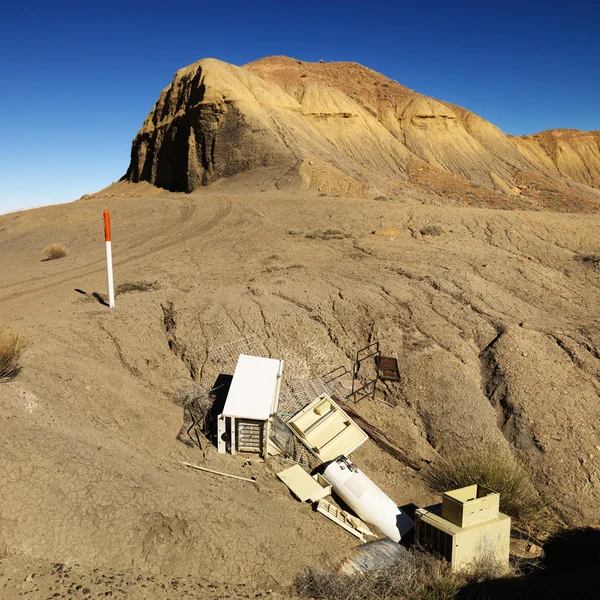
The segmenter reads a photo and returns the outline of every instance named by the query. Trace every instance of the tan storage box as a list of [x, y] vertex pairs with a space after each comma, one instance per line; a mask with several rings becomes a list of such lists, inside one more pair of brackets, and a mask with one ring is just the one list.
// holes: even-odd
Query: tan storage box
[[490, 489], [480, 485], [472, 485], [447, 492], [442, 495], [442, 517], [446, 520], [460, 527], [464, 528], [493, 520], [497, 518], [499, 513], [499, 494]]
[[422, 546], [440, 554], [450, 562], [453, 570], [460, 570], [467, 569], [478, 560], [491, 558], [500, 564], [505, 564], [508, 569], [509, 559], [511, 518], [499, 512], [494, 519], [462, 528], [442, 517], [442, 504], [429, 507], [417, 509], [415, 515], [415, 541]]

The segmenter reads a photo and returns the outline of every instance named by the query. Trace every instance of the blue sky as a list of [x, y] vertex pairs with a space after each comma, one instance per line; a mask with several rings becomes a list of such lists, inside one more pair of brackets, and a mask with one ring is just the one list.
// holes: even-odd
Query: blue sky
[[177, 69], [209, 55], [239, 65], [267, 55], [282, 54], [305, 60], [346, 60], [360, 62], [420, 92], [467, 107], [513, 135], [555, 128], [600, 129], [600, 1], [444, 2], [289, 1], [219, 2], [147, 0], [34, 2], [22, 0], [0, 10], [0, 213], [69, 200], [98, 190], [119, 179], [127, 170], [131, 140], [159, 95]]

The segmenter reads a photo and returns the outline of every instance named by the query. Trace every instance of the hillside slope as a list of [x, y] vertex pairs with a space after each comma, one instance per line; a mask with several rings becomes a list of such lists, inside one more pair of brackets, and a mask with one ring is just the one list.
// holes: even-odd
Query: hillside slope
[[[405, 202], [326, 197], [281, 190], [258, 173], [232, 178], [187, 195], [167, 193], [145, 184], [119, 184], [79, 202], [0, 217], [0, 245], [5, 276], [0, 291], [2, 321], [27, 332], [31, 342], [22, 373], [13, 382], [0, 384], [0, 549], [10, 557], [20, 556], [137, 576], [194, 576], [217, 584], [246, 585], [252, 590], [286, 586], [302, 567], [336, 563], [355, 545], [354, 539], [295, 501], [274, 474], [285, 466], [277, 460], [267, 465], [209, 451], [207, 456], [175, 439], [182, 422], [182, 410], [170, 402], [173, 392], [195, 381], [209, 389], [221, 371], [215, 359], [218, 347], [254, 335], [260, 352], [284, 359], [286, 383], [306, 379], [352, 361], [356, 349], [377, 338], [385, 353], [399, 358], [403, 380], [379, 390], [395, 407], [367, 399], [356, 408], [420, 464], [467, 449], [482, 449], [517, 457], [527, 465], [539, 490], [547, 491], [554, 514], [567, 523], [600, 525], [599, 415], [600, 337], [597, 303], [600, 275], [592, 264], [576, 260], [598, 251], [600, 224], [597, 216], [430, 206]], [[433, 502], [419, 475], [369, 442], [352, 457], [398, 504]], [[91, 295], [105, 290], [101, 212], [112, 210], [116, 284], [145, 280], [158, 283], [151, 291], [120, 294], [112, 312]], [[184, 470], [179, 461], [199, 462], [222, 471], [257, 478], [259, 486]], [[161, 307], [173, 301], [180, 353], [170, 349]], [[68, 243], [69, 255], [60, 261], [40, 262], [40, 248], [57, 239]], [[314, 231], [344, 230], [342, 239], [321, 239]], [[440, 235], [427, 234], [433, 224]]]
[[132, 182], [145, 181], [170, 190], [191, 192], [218, 179], [257, 168], [272, 167], [279, 169], [278, 187], [296, 187], [340, 195], [378, 196], [400, 194], [408, 182], [425, 187], [443, 198], [454, 197], [465, 203], [479, 199], [479, 186], [493, 193], [484, 201], [492, 206], [504, 203], [509, 207], [544, 207], [561, 210], [596, 210], [600, 204], [600, 194], [596, 189], [600, 172], [600, 153], [596, 134], [563, 136], [552, 145], [543, 135], [517, 139], [507, 136], [490, 123], [463, 108], [423, 96], [371, 70], [353, 63], [309, 63], [284, 57], [268, 57], [240, 68], [212, 59], [205, 59], [178, 71], [171, 84], [163, 92], [132, 144], [132, 161], [125, 177]]

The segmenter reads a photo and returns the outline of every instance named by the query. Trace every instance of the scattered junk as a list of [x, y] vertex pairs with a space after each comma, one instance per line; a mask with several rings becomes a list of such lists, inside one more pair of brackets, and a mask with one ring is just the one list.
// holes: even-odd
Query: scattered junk
[[[323, 375], [323, 380], [328, 384], [341, 383], [346, 376], [350, 377], [351, 383], [343, 397], [357, 403], [369, 397], [379, 400], [392, 407], [396, 405], [383, 398], [376, 396], [378, 380], [384, 381], [397, 382], [401, 381], [398, 360], [393, 357], [382, 357], [379, 341], [375, 341], [360, 349], [356, 353], [351, 372], [343, 365]], [[365, 372], [366, 361], [373, 358], [375, 370], [369, 369], [367, 374], [362, 377], [362, 381], [359, 381], [359, 373]]]
[[543, 547], [543, 543], [527, 534], [515, 529], [511, 529], [510, 554], [511, 559], [519, 568], [522, 571], [536, 567], [539, 563], [546, 555]]
[[[376, 341], [357, 351], [353, 368], [352, 385], [351, 393], [349, 395], [353, 400], [356, 403], [364, 399], [375, 395], [377, 381], [379, 377], [378, 366], [381, 354], [379, 342]], [[358, 375], [364, 362], [373, 357], [375, 360], [376, 369], [374, 377], [359, 387], [355, 387], [358, 380]]]
[[[475, 559], [485, 555], [493, 555], [496, 561], [508, 563], [510, 544], [510, 518], [499, 512], [499, 494], [478, 484], [444, 493], [441, 504], [415, 510], [415, 521], [358, 468], [349, 456], [369, 439], [393, 457], [415, 470], [421, 469], [406, 453], [343, 401], [358, 401], [375, 395], [377, 380], [393, 382], [401, 381], [397, 358], [382, 356], [378, 341], [358, 350], [352, 372], [342, 366], [321, 377], [293, 382], [282, 387], [283, 361], [239, 352], [244, 351], [258, 353], [256, 338], [246, 338], [218, 349], [214, 353], [216, 364], [231, 373], [237, 352], [237, 362], [231, 382], [220, 413], [212, 399], [222, 386], [217, 386], [208, 392], [196, 393], [187, 405], [193, 422], [190, 428], [208, 435], [210, 410], [214, 410], [210, 428], [217, 430], [218, 453], [253, 452], [264, 458], [280, 455], [297, 463], [276, 475], [300, 502], [310, 502], [316, 511], [361, 541], [378, 536], [370, 529], [370, 525], [387, 537], [358, 546], [339, 568], [342, 573], [355, 574], [388, 567], [399, 561], [406, 550], [399, 542], [410, 543], [413, 532], [416, 543], [446, 558], [455, 570], [463, 569]], [[256, 483], [255, 480], [183, 462], [188, 467], [220, 476]], [[364, 362], [374, 357], [374, 368]], [[342, 379], [351, 376], [351, 385]], [[340, 505], [326, 499], [332, 496]]]
[[347, 457], [343, 456], [330, 463], [324, 471], [324, 477], [330, 482], [335, 493], [356, 515], [366, 522], [377, 527], [382, 533], [395, 542], [398, 542], [414, 528], [413, 520], [406, 514]]
[[326, 500], [322, 499], [318, 501], [316, 510], [362, 541], [366, 542], [366, 536], [377, 537], [367, 526], [363, 521], [348, 512], [341, 509]]
[[222, 413], [218, 416], [218, 453], [225, 453], [228, 446], [231, 453], [242, 452], [258, 452], [266, 461], [268, 454], [268, 442], [271, 419], [277, 410], [283, 371], [283, 361], [274, 359], [245, 355], [239, 356]]
[[400, 373], [397, 359], [393, 357], [385, 357], [381, 355], [377, 357], [377, 363], [379, 378], [384, 381], [393, 381], [397, 382], [400, 381]]
[[374, 541], [371, 541], [356, 547], [346, 559], [341, 564], [336, 571], [343, 574], [350, 575], [364, 574], [368, 572], [385, 569], [390, 567], [399, 562], [407, 551], [405, 547], [385, 537]]
[[320, 475], [313, 477], [308, 473], [299, 465], [296, 465], [277, 474], [278, 478], [285, 483], [295, 497], [302, 502], [310, 501], [311, 502], [316, 502], [331, 494], [331, 485]]
[[416, 543], [439, 554], [451, 563], [453, 570], [461, 570], [469, 567], [475, 559], [483, 556], [492, 558], [496, 563], [509, 565], [511, 518], [499, 512], [499, 494], [481, 485], [473, 485], [444, 493], [440, 504], [416, 510], [415, 539]]
[[323, 394], [289, 420], [287, 424], [312, 453], [323, 463], [331, 461], [341, 455], [348, 455], [367, 441], [368, 437], [340, 407], [327, 395], [327, 394]]

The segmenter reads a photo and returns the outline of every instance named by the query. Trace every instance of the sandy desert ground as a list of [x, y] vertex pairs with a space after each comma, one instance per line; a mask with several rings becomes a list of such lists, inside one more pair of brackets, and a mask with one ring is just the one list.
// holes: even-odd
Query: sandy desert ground
[[[342, 364], [350, 366], [357, 348], [378, 339], [385, 354], [399, 358], [401, 382], [380, 384], [379, 400], [365, 400], [354, 407], [366, 419], [383, 430], [422, 470], [417, 472], [368, 441], [352, 457], [398, 504], [435, 502], [421, 474], [441, 456], [481, 449], [518, 458], [530, 470], [536, 489], [545, 492], [556, 521], [567, 526], [600, 526], [600, 271], [596, 263], [581, 259], [600, 253], [600, 218], [590, 203], [584, 211], [500, 210], [488, 193], [510, 206], [512, 198], [496, 190], [483, 192], [477, 208], [408, 179], [379, 199], [347, 189], [340, 196], [309, 186], [280, 186], [289, 166], [259, 166], [186, 193], [125, 181], [73, 203], [0, 216], [0, 321], [27, 334], [30, 341], [18, 378], [0, 385], [0, 595], [4, 597], [125, 597], [129, 598], [228, 597], [283, 595], [297, 573], [308, 566], [336, 566], [357, 541], [292, 497], [275, 475], [284, 465], [284, 458], [261, 463], [244, 456], [218, 455], [212, 446], [206, 455], [176, 439], [184, 417], [172, 396], [194, 380], [208, 390], [220, 373], [214, 352], [221, 346], [253, 335], [262, 354], [284, 359], [286, 383], [316, 377]], [[92, 294], [106, 294], [102, 210], [112, 211], [115, 284], [150, 282], [152, 289], [119, 294], [111, 311]], [[184, 469], [181, 460], [256, 479], [257, 485]], [[178, 349], [170, 349], [161, 305], [174, 304]], [[52, 242], [65, 243], [69, 254], [60, 260], [43, 261], [42, 248]]]

